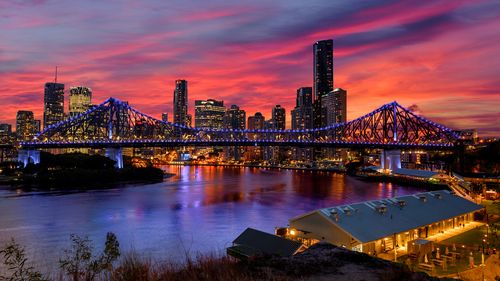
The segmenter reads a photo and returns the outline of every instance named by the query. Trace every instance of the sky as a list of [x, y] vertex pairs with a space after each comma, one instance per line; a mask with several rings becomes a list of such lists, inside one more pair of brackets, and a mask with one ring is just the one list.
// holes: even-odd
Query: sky
[[58, 82], [64, 83], [67, 92], [71, 86], [87, 86], [93, 89], [93, 102], [97, 104], [110, 97], [127, 101], [139, 111], [161, 118], [161, 112], [168, 112], [171, 121], [175, 79], [188, 79], [189, 112], [193, 113], [195, 99], [213, 98], [224, 101], [225, 105], [238, 104], [249, 116], [259, 111], [269, 118], [272, 107], [278, 103], [286, 108], [288, 125], [295, 102], [296, 88], [312, 86], [312, 44], [323, 39], [334, 39], [334, 86], [346, 89], [348, 93], [348, 120], [354, 119], [386, 103], [395, 101], [434, 121], [455, 129], [476, 128], [481, 136], [500, 136], [500, 12], [500, 1], [417, 1], [257, 0], [233, 1], [184, 1], [46, 0], [0, 0], [0, 122], [14, 123], [17, 110], [33, 110], [37, 119], [42, 118], [44, 82], [54, 81], [54, 66], [59, 68]]

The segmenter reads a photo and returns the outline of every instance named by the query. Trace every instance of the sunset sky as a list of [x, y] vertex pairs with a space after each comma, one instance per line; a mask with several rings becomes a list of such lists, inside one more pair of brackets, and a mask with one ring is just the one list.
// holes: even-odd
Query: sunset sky
[[414, 105], [418, 113], [454, 129], [477, 128], [481, 136], [500, 136], [500, 1], [339, 1], [335, 0], [313, 1], [294, 0], [202, 1], [81, 1], [45, 0], [21, 1], [0, 1], [0, 122], [14, 123], [16, 110], [33, 110], [37, 119], [42, 117], [44, 83], [53, 80], [55, 66], [60, 67], [58, 80], [67, 87], [81, 85], [93, 88], [93, 103], [99, 103], [111, 96], [126, 101], [139, 110], [160, 118], [162, 112], [168, 112], [171, 121], [174, 84], [175, 79], [187, 79], [189, 84], [189, 111], [193, 113], [195, 99], [223, 99], [226, 105], [236, 104], [247, 111], [247, 117], [259, 110], [269, 119], [271, 109], [276, 103], [286, 107], [288, 124], [290, 110], [294, 108], [296, 88], [312, 85], [312, 45], [315, 41], [332, 38], [334, 42], [334, 86], [348, 90], [348, 121], [394, 100], [407, 107]]

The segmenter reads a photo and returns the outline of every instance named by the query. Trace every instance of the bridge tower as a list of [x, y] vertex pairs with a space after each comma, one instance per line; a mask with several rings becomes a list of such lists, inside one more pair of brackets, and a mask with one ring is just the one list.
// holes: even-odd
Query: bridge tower
[[401, 151], [399, 150], [387, 150], [383, 149], [381, 152], [380, 158], [381, 168], [385, 170], [391, 170], [400, 169], [401, 167]]
[[106, 148], [105, 151], [105, 156], [110, 159], [116, 162], [115, 165], [115, 167], [121, 169], [124, 167], [123, 163], [123, 159], [122, 148], [120, 147], [115, 147], [111, 148]]

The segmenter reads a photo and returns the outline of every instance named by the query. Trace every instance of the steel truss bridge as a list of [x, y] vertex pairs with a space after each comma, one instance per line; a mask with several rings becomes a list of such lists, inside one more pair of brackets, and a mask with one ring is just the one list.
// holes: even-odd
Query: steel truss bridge
[[47, 127], [31, 141], [20, 143], [21, 148], [27, 150], [50, 148], [106, 148], [129, 147], [168, 147], [191, 146], [273, 146], [363, 148], [400, 149], [428, 149], [432, 150], [453, 149], [459, 137], [450, 129], [417, 115], [395, 102], [386, 104], [371, 112], [354, 120], [322, 128], [298, 130], [274, 130], [200, 129], [163, 121], [138, 111], [127, 104], [115, 98], [109, 98], [101, 104], [78, 115]]

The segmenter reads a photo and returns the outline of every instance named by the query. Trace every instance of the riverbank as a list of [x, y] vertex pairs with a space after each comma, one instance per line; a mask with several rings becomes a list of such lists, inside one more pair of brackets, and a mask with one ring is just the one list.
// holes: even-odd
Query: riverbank
[[213, 163], [199, 163], [177, 162], [171, 162], [166, 165], [179, 166], [198, 166], [205, 167], [203, 166], [226, 167], [243, 167], [256, 168], [267, 169], [265, 168], [272, 169], [294, 170], [303, 171], [322, 171], [340, 173], [346, 173], [346, 169], [340, 168], [328, 167], [330, 168], [296, 167], [292, 166], [274, 165], [269, 165], [247, 164], [225, 163], [221, 164]]

